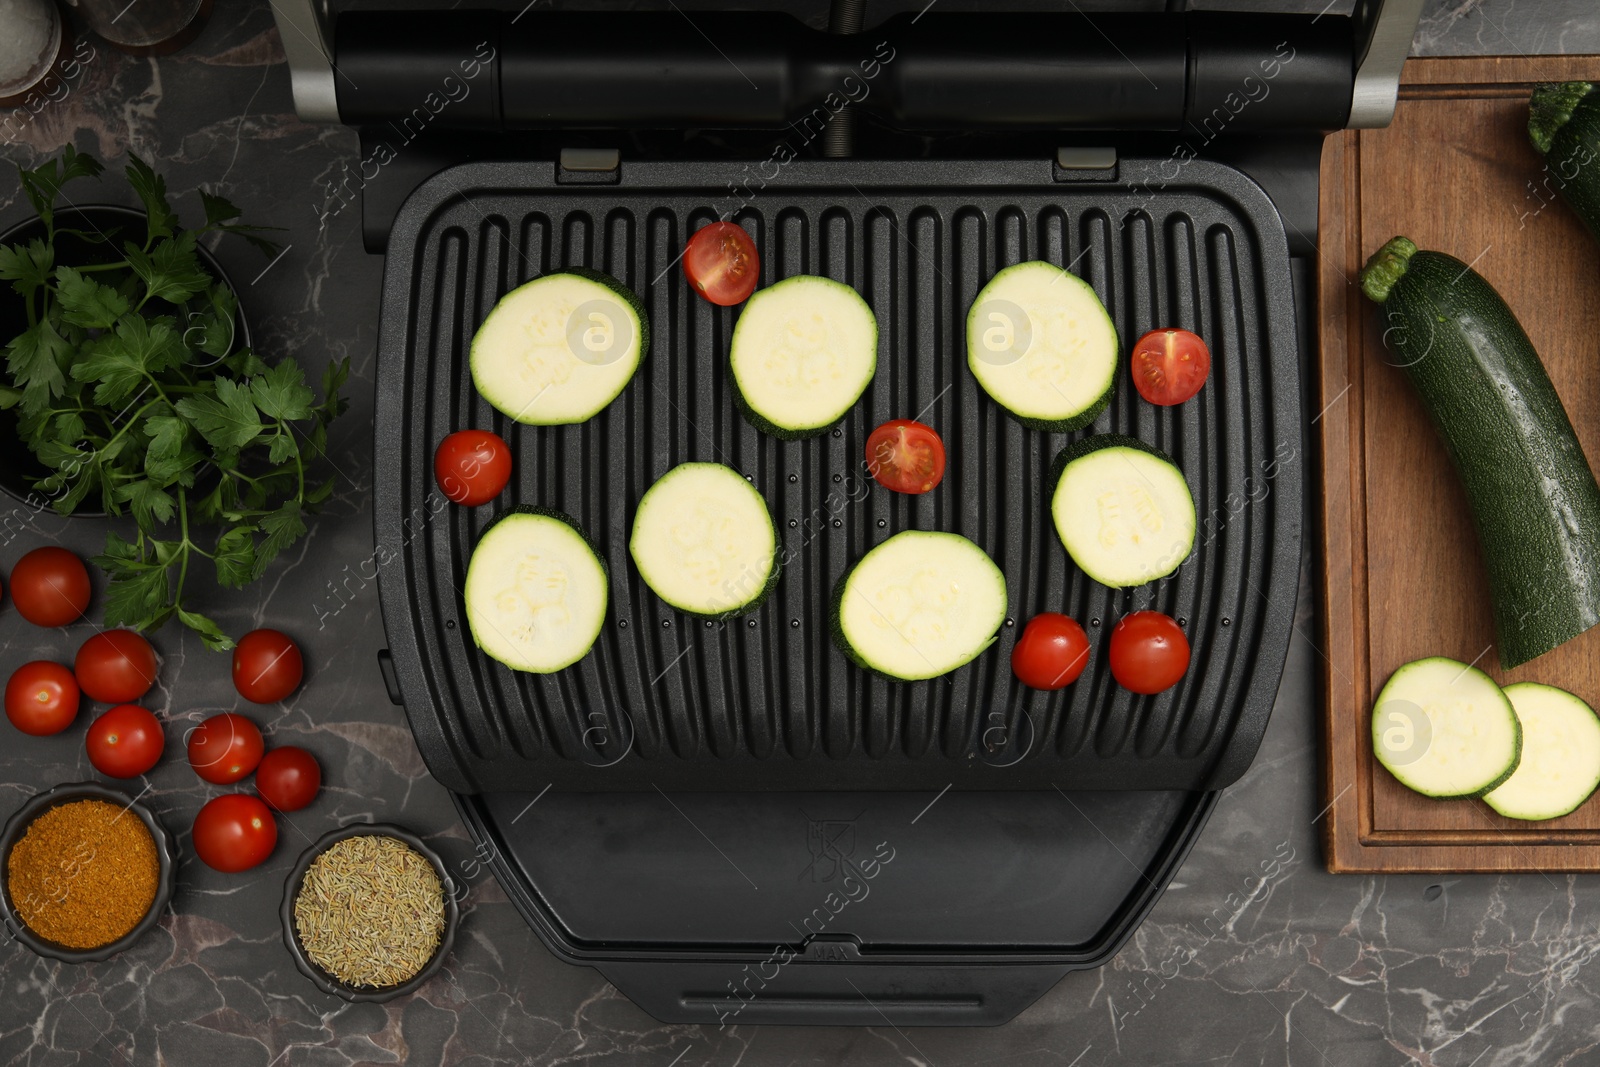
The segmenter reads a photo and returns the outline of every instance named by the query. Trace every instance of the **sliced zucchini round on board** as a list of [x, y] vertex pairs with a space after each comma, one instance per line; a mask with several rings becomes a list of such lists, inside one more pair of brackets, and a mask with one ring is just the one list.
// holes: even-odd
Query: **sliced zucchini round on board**
[[1050, 506], [1058, 534], [1073, 561], [1091, 578], [1114, 589], [1144, 584], [1172, 574], [1192, 552], [1196, 527], [1196, 514], [1192, 495], [1180, 469], [1161, 451], [1125, 435], [1105, 434], [1088, 437], [1063, 449], [1055, 461], [1055, 489]]
[[1444, 656], [1410, 662], [1397, 669], [1380, 692], [1372, 713], [1372, 738], [1375, 756], [1404, 786], [1424, 795], [1442, 798], [1482, 795], [1506, 782], [1518, 766], [1522, 745], [1522, 728], [1511, 701], [1487, 673]]
[[765, 501], [752, 484], [736, 471], [719, 463], [695, 462], [678, 465], [654, 483], [641, 498], [634, 520], [629, 549], [645, 583], [664, 601], [681, 612], [714, 619], [747, 612], [758, 606], [777, 583], [781, 567], [777, 554], [777, 534]]
[[1556, 687], [1535, 683], [1516, 683], [1503, 688], [1522, 726], [1522, 757], [1509, 779], [1482, 797], [1487, 804], [1502, 815], [1519, 820], [1542, 820], [1560, 817], [1577, 809], [1600, 785], [1600, 721], [1592, 707], [1574, 695]]
[[598, 414], [619, 395], [634, 375], [649, 344], [648, 321], [637, 295], [607, 274], [576, 267], [541, 276], [507, 293], [494, 307], [471, 341], [470, 368], [476, 389], [491, 405], [517, 422], [534, 425], [578, 424]]
[[961, 535], [939, 532], [904, 531], [873, 548], [842, 577], [835, 588], [834, 635], [844, 652], [858, 665], [898, 680], [919, 680], [941, 676], [971, 661], [993, 643], [1007, 614], [1007, 594], [1004, 576], [983, 549]]
[[755, 428], [785, 441], [815, 436], [837, 422], [861, 396], [876, 372], [877, 324], [870, 306], [852, 287], [826, 278], [802, 275], [785, 279], [752, 295], [738, 318], [731, 341], [730, 363], [740, 409]]
[[464, 598], [469, 629], [478, 648], [513, 670], [551, 674], [583, 659], [597, 639], [607, 610], [608, 582], [604, 560], [571, 518], [559, 512], [538, 508], [526, 508], [508, 513], [486, 530], [473, 550], [466, 577]]
[[1064, 433], [1088, 426], [1107, 407], [1114, 391], [1120, 346], [1115, 327], [1093, 288], [1072, 273], [1047, 262], [1029, 261], [1000, 270], [979, 292], [967, 314], [968, 367], [991, 398], [1028, 428]]

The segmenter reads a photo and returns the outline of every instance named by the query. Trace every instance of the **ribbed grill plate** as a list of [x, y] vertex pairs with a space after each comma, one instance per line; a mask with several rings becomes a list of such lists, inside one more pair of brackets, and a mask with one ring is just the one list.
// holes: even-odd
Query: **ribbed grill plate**
[[[430, 771], [456, 791], [543, 789], [806, 789], [1219, 788], [1243, 774], [1259, 743], [1275, 695], [1292, 623], [1300, 551], [1302, 446], [1289, 265], [1281, 222], [1264, 193], [1234, 169], [1196, 160], [1171, 179], [1172, 162], [1122, 160], [1118, 182], [1057, 182], [1050, 163], [794, 162], [758, 191], [748, 169], [724, 163], [626, 163], [618, 185], [559, 185], [552, 163], [464, 164], [426, 181], [403, 207], [390, 240], [384, 280], [376, 421], [375, 527], [385, 623], [407, 712]], [[1109, 309], [1125, 348], [1115, 401], [1090, 432], [1127, 432], [1168, 452], [1187, 475], [1201, 522], [1195, 553], [1170, 580], [1118, 593], [1089, 580], [1070, 562], [1050, 522], [1048, 473], [1055, 453], [1075, 436], [1024, 430], [984, 394], [966, 367], [964, 319], [977, 290], [1001, 267], [1032, 258], [1067, 266], [1092, 284]], [[808, 441], [782, 443], [753, 430], [734, 409], [726, 355], [738, 309], [716, 308], [691, 293], [676, 262], [689, 233], [737, 203], [731, 182], [749, 202], [733, 217], [757, 238], [765, 284], [802, 272], [855, 285], [879, 318], [879, 367], [871, 387], [836, 430]], [[580, 426], [537, 428], [512, 423], [475, 394], [466, 362], [471, 337], [500, 295], [524, 281], [570, 264], [608, 271], [642, 296], [653, 344], [633, 382], [603, 414]], [[871, 546], [904, 529], [957, 531], [984, 547], [1007, 576], [1012, 625], [975, 663], [928, 683], [893, 683], [853, 667], [829, 639], [830, 595], [839, 576]], [[554, 676], [516, 674], [476, 651], [466, 626], [461, 591], [472, 546], [496, 514], [518, 504], [541, 504], [571, 513], [605, 550], [613, 595], [602, 637], [584, 661]], [[640, 580], [627, 549], [633, 510], [644, 490], [674, 464], [718, 460], [752, 477], [778, 522], [788, 563], [776, 592], [754, 615], [710, 627], [667, 608]], [[1106, 664], [1109, 630], [1118, 617], [1147, 607], [1181, 618], [1193, 644], [1193, 666], [1179, 686], [1151, 698], [1118, 688]], [[1213, 375], [1196, 400], [1168, 410], [1140, 401], [1126, 372], [1126, 350], [1143, 331], [1169, 324], [1198, 331], [1213, 349]], [[494, 429], [518, 457], [511, 486], [495, 504], [469, 510], [445, 503], [432, 479], [432, 452], [444, 435], [467, 426]], [[884, 491], [863, 474], [864, 439], [878, 423], [913, 416], [939, 429], [950, 453], [943, 485], [917, 498]], [[1024, 622], [1042, 610], [1064, 611], [1086, 624], [1094, 658], [1081, 680], [1056, 694], [1030, 691], [1013, 679], [1008, 656]]]

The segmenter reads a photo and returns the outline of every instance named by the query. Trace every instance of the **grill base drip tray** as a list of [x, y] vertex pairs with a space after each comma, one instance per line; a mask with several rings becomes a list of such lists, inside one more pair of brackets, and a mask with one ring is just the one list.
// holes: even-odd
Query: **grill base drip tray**
[[503, 793], [456, 797], [458, 809], [504, 890], [550, 949], [566, 962], [593, 966], [639, 1006], [664, 1022], [701, 1024], [994, 1025], [1011, 1019], [1069, 972], [1108, 961], [1153, 905], [1208, 819], [1218, 794], [1171, 792], [951, 792], [944, 793], [582, 794]]

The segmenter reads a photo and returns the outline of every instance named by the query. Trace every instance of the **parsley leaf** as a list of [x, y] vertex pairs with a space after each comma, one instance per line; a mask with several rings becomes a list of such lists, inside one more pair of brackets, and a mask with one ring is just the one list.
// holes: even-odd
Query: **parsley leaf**
[[158, 625], [170, 612], [167, 568], [158, 562], [149, 562], [110, 553], [108, 541], [108, 553], [95, 557], [93, 561], [104, 570], [111, 579], [105, 597], [105, 622], [108, 627], [125, 626], [137, 629], [148, 629]]
[[239, 236], [260, 250], [264, 255], [272, 256], [278, 253], [280, 245], [258, 235], [264, 232], [284, 229], [280, 227], [264, 227], [231, 222], [242, 214], [241, 210], [224, 198], [202, 190], [200, 194], [206, 215], [206, 229], [231, 233]]
[[141, 200], [146, 210], [148, 239], [147, 244], [161, 237], [170, 237], [178, 223], [178, 219], [171, 209], [167, 200], [165, 180], [135, 154], [130, 153], [125, 173], [129, 184]]
[[218, 539], [214, 554], [218, 582], [225, 587], [243, 587], [252, 580], [256, 572], [254, 538], [255, 527], [247, 524], [233, 527]]
[[91, 156], [77, 152], [73, 145], [69, 144], [65, 147], [60, 165], [53, 159], [32, 170], [18, 169], [24, 192], [35, 211], [48, 226], [53, 224], [54, 203], [62, 186], [75, 178], [99, 176], [103, 169], [99, 162]]
[[69, 347], [54, 325], [46, 318], [11, 340], [7, 347], [7, 367], [15, 387], [22, 388], [22, 408], [29, 412], [42, 410], [52, 397], [61, 397], [67, 382], [61, 366], [70, 354]]
[[63, 321], [86, 328], [104, 329], [113, 326], [129, 309], [129, 301], [115, 289], [87, 278], [77, 270], [63, 265], [55, 270], [56, 295], [61, 304]]
[[149, 255], [131, 242], [124, 243], [124, 252], [134, 273], [145, 282], [148, 297], [161, 299], [174, 304], [182, 304], [191, 296], [208, 288], [212, 282], [211, 276], [201, 267], [195, 248], [196, 240], [193, 232], [185, 231], [180, 237], [161, 241]]
[[285, 360], [266, 372], [251, 379], [251, 391], [256, 406], [269, 418], [290, 421], [305, 419], [311, 415], [315, 396], [305, 384], [304, 370], [292, 360]]
[[39, 287], [46, 284], [51, 274], [54, 256], [53, 247], [40, 238], [35, 238], [26, 245], [0, 245], [0, 280], [11, 280], [16, 291], [27, 299]]
[[253, 577], [260, 577], [269, 562], [307, 531], [298, 501], [286, 501], [284, 505], [261, 518], [261, 528], [266, 535], [257, 548], [257, 556]]
[[94, 402], [110, 407], [120, 407], [132, 397], [132, 404], [150, 395], [154, 373], [169, 369], [184, 358], [181, 340], [166, 320], [149, 321], [137, 315], [126, 315], [118, 322], [114, 333], [103, 334], [83, 347], [84, 356], [72, 366], [71, 376], [78, 381], [95, 383]]
[[226, 651], [234, 648], [235, 642], [223, 633], [218, 625], [207, 616], [185, 610], [180, 606], [176, 611], [180, 620], [185, 625], [199, 634], [204, 645], [211, 651]]
[[209, 444], [219, 450], [239, 449], [255, 440], [263, 430], [249, 387], [226, 378], [216, 378], [214, 384], [216, 398], [199, 395], [182, 399], [175, 404], [178, 413], [191, 422]]

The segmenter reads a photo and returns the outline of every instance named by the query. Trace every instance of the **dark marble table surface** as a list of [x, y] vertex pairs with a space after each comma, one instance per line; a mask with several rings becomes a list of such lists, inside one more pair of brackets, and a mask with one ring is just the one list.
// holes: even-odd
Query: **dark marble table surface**
[[[447, 794], [426, 772], [400, 710], [389, 703], [373, 657], [385, 643], [375, 586], [358, 575], [372, 551], [370, 425], [381, 260], [362, 251], [355, 210], [318, 222], [327, 186], [358, 158], [351, 130], [303, 124], [294, 114], [281, 48], [266, 5], [223, 5], [200, 41], [169, 59], [131, 59], [102, 46], [71, 93], [0, 145], [5, 161], [29, 164], [71, 142], [118, 166], [130, 149], [155, 163], [191, 218], [201, 184], [246, 205], [253, 219], [287, 227], [288, 252], [269, 268], [244, 245], [224, 241], [216, 251], [242, 288], [259, 348], [319, 367], [330, 358], [351, 358], [353, 406], [332, 434], [338, 489], [307, 537], [242, 596], [200, 588], [197, 599], [234, 633], [265, 624], [295, 634], [307, 652], [308, 684], [283, 706], [249, 709], [273, 743], [300, 743], [322, 757], [330, 783], [312, 807], [282, 819], [279, 848], [268, 863], [247, 875], [220, 875], [187, 856], [172, 912], [138, 948], [103, 964], [69, 967], [42, 960], [13, 943], [0, 950], [0, 1062], [40, 1065], [127, 1063], [172, 1065], [545, 1064], [1107, 1064], [1419, 1064], [1455, 1067], [1600, 1063], [1600, 1016], [1590, 964], [1600, 952], [1600, 881], [1590, 875], [1333, 877], [1322, 869], [1317, 847], [1316, 616], [1307, 583], [1272, 727], [1249, 774], [1227, 791], [1204, 835], [1149, 919], [1108, 967], [1071, 975], [1008, 1026], [990, 1029], [675, 1027], [656, 1023], [592, 971], [553, 959], [489, 877], [474, 878], [455, 950], [443, 974], [416, 995], [383, 1005], [350, 1005], [318, 991], [295, 970], [281, 942], [277, 911], [284, 874], [310, 839], [353, 818], [397, 821], [422, 833], [454, 864], [471, 854]], [[1431, 0], [1414, 48], [1420, 54], [1600, 52], [1600, 9], [1590, 0]], [[153, 703], [180, 730], [236, 703], [224, 658], [172, 626], [156, 637], [164, 661]], [[82, 750], [86, 716], [62, 737], [27, 740], [0, 723], [0, 818], [45, 784], [94, 777]], [[28, 516], [0, 522], [0, 571], [41, 542], [94, 554], [105, 535], [101, 522]], [[147, 798], [183, 836], [209, 788], [172, 753], [150, 777]], [[32, 658], [66, 659], [80, 637], [33, 629], [8, 608], [0, 611], [0, 674]], [[1166, 965], [1187, 929], [1216, 930], [1177, 973]], [[0, 177], [0, 224], [28, 214], [14, 180]]]

